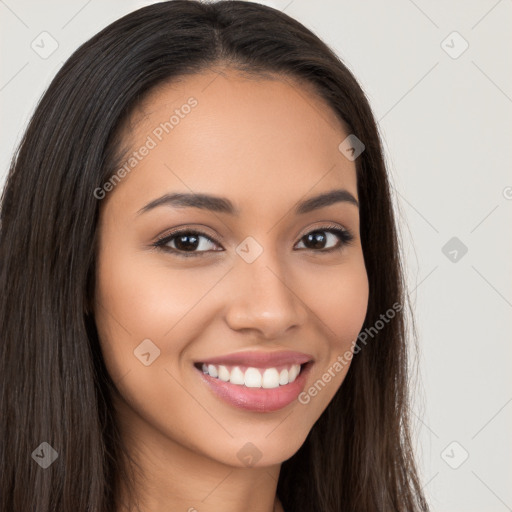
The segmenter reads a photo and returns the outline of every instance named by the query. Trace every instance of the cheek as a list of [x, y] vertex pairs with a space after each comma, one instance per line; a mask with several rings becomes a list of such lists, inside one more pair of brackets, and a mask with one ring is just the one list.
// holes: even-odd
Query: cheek
[[209, 292], [219, 280], [223, 272], [199, 267], [191, 268], [166, 266], [162, 260], [156, 261], [145, 252], [134, 253], [127, 250], [117, 249], [113, 241], [98, 258], [95, 319], [106, 357], [111, 359], [114, 367], [122, 366], [118, 372], [133, 364], [134, 352], [143, 340], [150, 339], [160, 351], [159, 359], [154, 361], [156, 366], [174, 364], [182, 350], [186, 348], [188, 341], [199, 336], [203, 329], [205, 304], [210, 300]]
[[345, 277], [341, 282], [336, 285], [333, 284], [333, 293], [332, 299], [327, 306], [329, 315], [332, 320], [333, 330], [338, 336], [340, 349], [346, 350], [346, 345], [352, 343], [357, 337], [363, 325], [367, 310], [369, 292], [367, 275], [364, 268]]
[[[98, 299], [119, 323], [131, 333], [133, 339], [152, 335], [161, 339], [187, 313], [208, 289], [210, 278], [206, 283], [200, 272], [166, 268], [161, 264], [155, 264], [147, 254], [133, 255], [116, 255], [112, 250], [111, 254], [106, 253], [100, 260], [97, 276]], [[111, 322], [114, 318], [106, 319]]]
[[[197, 270], [172, 268], [151, 261], [146, 253], [128, 254], [127, 250], [116, 250], [113, 242], [98, 258], [95, 318], [105, 364], [123, 399], [148, 422], [164, 431], [170, 427], [174, 436], [179, 436], [183, 425], [179, 422], [188, 420], [176, 417], [176, 411], [187, 411], [190, 406], [190, 396], [182, 391], [180, 372], [180, 356], [190, 342], [204, 331], [200, 301], [219, 280], [214, 272], [207, 273]], [[119, 406], [124, 411], [123, 401]]]
[[[342, 384], [351, 365], [355, 342], [363, 326], [367, 311], [369, 294], [369, 284], [362, 253], [360, 258], [355, 258], [346, 264], [337, 266], [337, 270], [333, 272], [333, 267], [324, 269], [315, 275], [316, 279], [308, 281], [310, 301], [308, 305], [318, 318], [318, 330], [324, 334], [325, 343], [319, 355], [318, 363], [308, 385], [299, 396], [298, 401], [307, 413], [303, 415], [305, 423], [312, 418], [316, 421], [328, 405]], [[311, 429], [311, 424], [307, 422], [307, 427]]]
[[320, 268], [314, 272], [307, 273], [307, 279], [303, 280], [304, 288], [303, 296], [307, 297], [306, 304], [315, 314], [311, 317], [318, 319], [318, 328], [321, 329], [329, 343], [331, 350], [346, 350], [357, 337], [363, 325], [367, 310], [369, 293], [369, 283], [362, 255], [342, 265]]

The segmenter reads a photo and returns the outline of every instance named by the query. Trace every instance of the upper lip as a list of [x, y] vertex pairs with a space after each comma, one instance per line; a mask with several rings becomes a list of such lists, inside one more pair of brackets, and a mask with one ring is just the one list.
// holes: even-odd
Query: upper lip
[[312, 356], [307, 354], [294, 351], [276, 351], [272, 352], [250, 351], [244, 351], [210, 358], [200, 361], [201, 363], [219, 365], [219, 364], [236, 365], [240, 365], [256, 367], [271, 367], [291, 364], [303, 364], [313, 360]]

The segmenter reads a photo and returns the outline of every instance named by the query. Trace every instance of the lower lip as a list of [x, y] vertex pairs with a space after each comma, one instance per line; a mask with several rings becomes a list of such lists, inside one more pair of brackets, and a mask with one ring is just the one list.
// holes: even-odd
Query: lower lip
[[301, 372], [293, 382], [276, 388], [251, 388], [244, 386], [232, 384], [210, 376], [196, 368], [203, 380], [215, 394], [229, 404], [242, 409], [258, 412], [270, 412], [282, 409], [294, 401], [303, 390], [312, 363], [310, 362], [302, 366]]

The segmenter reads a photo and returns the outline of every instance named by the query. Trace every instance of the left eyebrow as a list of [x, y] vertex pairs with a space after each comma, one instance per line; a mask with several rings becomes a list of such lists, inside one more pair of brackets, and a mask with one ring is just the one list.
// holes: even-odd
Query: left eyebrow
[[[228, 198], [206, 194], [172, 193], [174, 194], [166, 194], [152, 201], [147, 204], [136, 213], [139, 215], [160, 206], [172, 206], [180, 208], [191, 207], [238, 216], [240, 215], [240, 210], [234, 206]], [[295, 214], [300, 215], [341, 202], [346, 202], [354, 205], [359, 208], [359, 204], [356, 198], [348, 191], [344, 189], [336, 189], [307, 199], [298, 203], [295, 208]]]
[[329, 206], [336, 203], [343, 202], [347, 202], [354, 205], [359, 209], [359, 204], [356, 198], [348, 191], [344, 189], [336, 189], [305, 200], [297, 204], [295, 210], [295, 214], [303, 214], [308, 213], [314, 210]]

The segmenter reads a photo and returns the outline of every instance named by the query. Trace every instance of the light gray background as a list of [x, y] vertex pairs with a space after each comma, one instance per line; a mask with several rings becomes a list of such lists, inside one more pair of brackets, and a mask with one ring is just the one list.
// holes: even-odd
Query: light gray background
[[[267, 3], [298, 19], [325, 40], [353, 71], [367, 93], [379, 125], [384, 142], [402, 228], [409, 284], [414, 302], [420, 345], [418, 394], [412, 412], [418, 456], [425, 489], [435, 512], [512, 511], [512, 391], [511, 378], [512, 286], [512, 172], [512, 84], [511, 53], [512, 2], [508, 0], [453, 1], [399, 0], [335, 1], [277, 0]], [[61, 65], [80, 44], [123, 14], [154, 2], [129, 0], [54, 0], [50, 1], [0, 0], [1, 67], [0, 72], [1, 149], [0, 182], [3, 186], [12, 153], [39, 98]], [[47, 31], [59, 46], [47, 59], [39, 56], [30, 44], [51, 50], [51, 40], [40, 33]], [[457, 237], [456, 246], [441, 250], [452, 237]], [[466, 40], [469, 47], [459, 56]], [[461, 242], [469, 249], [462, 255]]]

